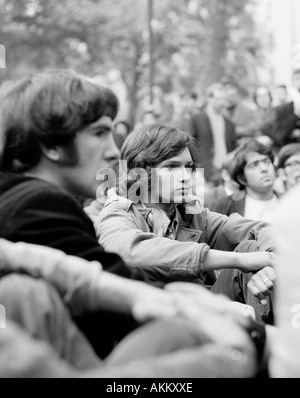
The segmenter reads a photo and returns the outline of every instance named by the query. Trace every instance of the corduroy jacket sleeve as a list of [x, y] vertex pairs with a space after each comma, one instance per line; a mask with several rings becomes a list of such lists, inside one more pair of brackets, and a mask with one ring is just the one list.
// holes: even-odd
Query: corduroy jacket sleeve
[[183, 280], [192, 281], [196, 279], [203, 279], [203, 263], [208, 252], [209, 248], [207, 244], [195, 242], [181, 242], [163, 237], [158, 237], [152, 233], [137, 209], [133, 206], [129, 208], [120, 208], [117, 201], [107, 205], [101, 212], [95, 225], [99, 243], [103, 246], [105, 250], [115, 253], [122, 257], [127, 264], [134, 268], [138, 267], [152, 279], [160, 280], [165, 282], [177, 280]]
[[233, 251], [242, 243], [249, 241], [256, 244], [251, 247], [256, 247], [256, 251], [267, 251], [272, 252], [276, 251], [276, 246], [274, 236], [274, 232], [272, 226], [264, 222], [260, 222], [247, 219], [235, 213], [228, 217], [217, 213], [211, 212], [207, 208], [202, 216], [205, 229], [205, 235], [206, 242], [210, 247], [211, 249], [227, 251]]

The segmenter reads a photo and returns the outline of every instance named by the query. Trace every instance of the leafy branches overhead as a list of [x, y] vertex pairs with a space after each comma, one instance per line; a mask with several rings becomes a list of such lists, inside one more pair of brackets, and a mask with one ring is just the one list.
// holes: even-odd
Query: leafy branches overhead
[[[49, 67], [70, 67], [90, 75], [103, 74], [110, 68], [116, 68], [120, 70], [128, 88], [131, 103], [137, 102], [138, 91], [148, 84], [149, 71], [148, 24], [148, 0], [0, 0], [0, 42], [6, 46], [8, 70], [11, 77]], [[154, 8], [154, 18], [152, 25], [154, 36], [154, 55], [156, 70], [156, 83], [168, 91], [176, 90], [182, 91], [194, 88], [202, 90], [211, 82], [217, 80], [225, 73], [252, 77], [259, 47], [252, 15], [256, 0], [153, 0]]]

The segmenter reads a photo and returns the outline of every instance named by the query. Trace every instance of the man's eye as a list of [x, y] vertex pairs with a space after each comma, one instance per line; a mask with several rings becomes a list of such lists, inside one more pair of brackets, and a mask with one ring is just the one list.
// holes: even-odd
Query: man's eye
[[249, 169], [253, 169], [257, 167], [259, 163], [257, 162], [255, 162], [249, 165], [248, 166]]
[[195, 165], [186, 165], [188, 166], [184, 167], [192, 173], [195, 173], [196, 172], [196, 168]]
[[102, 130], [98, 130], [100, 131], [96, 131], [95, 135], [98, 136], [102, 136], [104, 133], [104, 131]]
[[110, 134], [111, 130], [109, 129], [101, 129], [99, 130], [98, 130], [95, 132], [95, 136], [99, 137], [102, 136], [109, 134]]

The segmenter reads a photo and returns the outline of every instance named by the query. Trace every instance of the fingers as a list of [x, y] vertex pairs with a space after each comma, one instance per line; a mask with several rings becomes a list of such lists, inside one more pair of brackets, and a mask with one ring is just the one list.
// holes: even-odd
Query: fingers
[[261, 305], [267, 305], [266, 295], [257, 287], [252, 283], [254, 282], [249, 282], [248, 284], [248, 288], [251, 294], [259, 300]]
[[[265, 283], [268, 282], [268, 285], [272, 286], [273, 289], [276, 279], [275, 271], [274, 269], [270, 267], [266, 267], [266, 268], [259, 273], [259, 274], [261, 277], [262, 280], [264, 277], [264, 281]], [[269, 279], [269, 281], [266, 280]]]
[[274, 288], [274, 285], [276, 278], [274, 270], [270, 267], [266, 267], [255, 275], [251, 279], [247, 286], [251, 294], [255, 297], [259, 299], [262, 305], [267, 305], [266, 297], [270, 296]]
[[238, 302], [231, 302], [228, 304], [228, 308], [230, 308], [235, 311], [236, 311], [237, 316], [240, 316], [252, 319], [252, 320], [256, 320], [256, 317], [254, 308], [252, 306], [243, 304]]

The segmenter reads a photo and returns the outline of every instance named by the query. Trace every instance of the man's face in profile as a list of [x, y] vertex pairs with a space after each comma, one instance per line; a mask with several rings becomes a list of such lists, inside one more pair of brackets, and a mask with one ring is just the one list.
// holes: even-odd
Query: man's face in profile
[[62, 172], [64, 173], [65, 181], [67, 184], [66, 189], [73, 194], [88, 198], [95, 198], [99, 182], [97, 179], [98, 170], [105, 168], [111, 168], [116, 161], [120, 158], [120, 153], [114, 142], [112, 131], [113, 131], [113, 124], [112, 119], [108, 116], [104, 116], [77, 134], [73, 144], [76, 155], [76, 164], [63, 166]]

